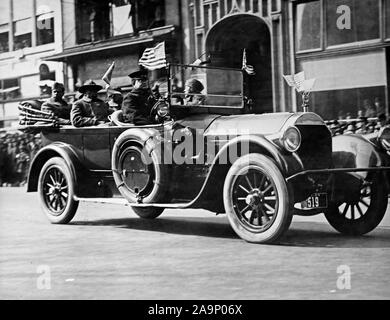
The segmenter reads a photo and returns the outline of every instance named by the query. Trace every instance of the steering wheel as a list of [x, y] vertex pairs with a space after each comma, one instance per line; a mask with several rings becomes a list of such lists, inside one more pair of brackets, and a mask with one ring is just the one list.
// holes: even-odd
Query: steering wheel
[[154, 105], [151, 110], [150, 115], [150, 119], [156, 123], [163, 123], [163, 122], [171, 119], [168, 101], [164, 98], [160, 98]]

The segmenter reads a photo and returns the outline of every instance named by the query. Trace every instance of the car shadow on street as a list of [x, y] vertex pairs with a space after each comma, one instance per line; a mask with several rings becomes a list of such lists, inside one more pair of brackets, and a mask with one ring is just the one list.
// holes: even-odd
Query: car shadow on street
[[[90, 221], [76, 221], [71, 224], [75, 225], [96, 226], [111, 226], [128, 229], [144, 231], [159, 232], [181, 235], [186, 235], [216, 238], [224, 238], [233, 240], [242, 241], [235, 233], [230, 226], [227, 220], [215, 218], [189, 217], [161, 217], [157, 219], [149, 220], [137, 218], [115, 219], [105, 219]], [[302, 247], [341, 248], [390, 248], [390, 229], [378, 228], [369, 234], [362, 236], [347, 236], [340, 234], [327, 225], [322, 223], [312, 222], [294, 222], [290, 228], [286, 233], [275, 245], [285, 246]]]
[[113, 226], [123, 228], [145, 231], [159, 232], [182, 235], [192, 235], [205, 237], [224, 238], [234, 239], [238, 237], [227, 222], [223, 221], [216, 221], [211, 218], [185, 217], [161, 217], [152, 220], [137, 218], [115, 219], [106, 219], [91, 221], [76, 221], [71, 224], [82, 225], [107, 226]]

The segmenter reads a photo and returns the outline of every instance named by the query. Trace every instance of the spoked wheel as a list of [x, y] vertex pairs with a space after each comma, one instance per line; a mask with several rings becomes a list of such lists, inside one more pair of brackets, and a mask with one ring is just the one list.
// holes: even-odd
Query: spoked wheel
[[288, 228], [291, 222], [292, 216], [290, 209], [288, 188], [284, 179], [280, 171], [274, 162], [269, 158], [259, 154], [249, 154], [241, 158], [233, 164], [226, 177], [224, 188], [224, 203], [226, 212], [231, 226], [240, 237], [249, 242], [262, 243], [268, 243], [277, 240]]
[[362, 235], [371, 231], [377, 227], [383, 218], [386, 211], [388, 199], [387, 190], [383, 183], [380, 183], [379, 175], [375, 175], [373, 179], [362, 182], [359, 190], [354, 197], [349, 197], [338, 203], [331, 203], [328, 210], [325, 212], [325, 216], [328, 221], [335, 229], [341, 233], [349, 235]]
[[70, 171], [65, 161], [61, 158], [55, 157], [46, 162], [42, 169], [39, 177], [38, 190], [41, 201], [41, 205], [50, 222], [57, 224], [65, 224], [71, 221], [77, 211], [78, 205], [78, 201], [73, 200], [74, 190], [74, 182]]

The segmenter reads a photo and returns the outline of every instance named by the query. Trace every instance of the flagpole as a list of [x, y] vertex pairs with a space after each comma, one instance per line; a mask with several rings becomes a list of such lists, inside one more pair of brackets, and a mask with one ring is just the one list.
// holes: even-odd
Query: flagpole
[[170, 108], [171, 102], [171, 77], [170, 66], [171, 66], [169, 62], [168, 62], [166, 66], [167, 70], [167, 76], [168, 80], [167, 78], [168, 94], [167, 96], [168, 100], [168, 104]]

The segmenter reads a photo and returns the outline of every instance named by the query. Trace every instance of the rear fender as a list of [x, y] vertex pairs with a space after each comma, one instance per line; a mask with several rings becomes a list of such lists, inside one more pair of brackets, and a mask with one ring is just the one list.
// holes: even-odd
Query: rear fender
[[60, 157], [65, 160], [66, 163], [70, 169], [73, 178], [75, 182], [75, 194], [78, 195], [81, 187], [80, 182], [83, 182], [83, 177], [87, 171], [82, 165], [80, 160], [76, 153], [70, 145], [62, 143], [57, 142], [47, 146], [43, 148], [37, 153], [32, 162], [30, 166], [28, 179], [27, 186], [27, 192], [36, 192], [38, 188], [38, 181], [41, 170], [45, 163], [51, 158], [56, 157]]

